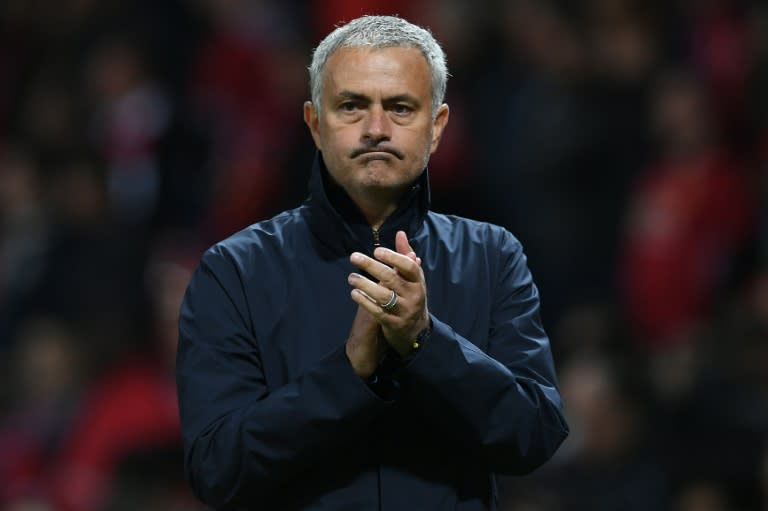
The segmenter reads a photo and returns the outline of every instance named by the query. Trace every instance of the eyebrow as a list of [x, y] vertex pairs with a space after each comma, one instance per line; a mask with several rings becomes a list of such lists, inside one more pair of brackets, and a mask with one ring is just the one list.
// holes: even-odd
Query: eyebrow
[[403, 102], [410, 103], [416, 105], [420, 105], [420, 101], [415, 97], [409, 94], [401, 94], [385, 98], [384, 101], [392, 103], [397, 102]]
[[350, 99], [360, 101], [370, 101], [370, 98], [363, 94], [357, 93], [347, 90], [343, 90], [338, 93], [338, 96], [346, 99]]
[[[385, 97], [383, 101], [385, 103], [406, 102], [419, 106], [420, 102], [417, 98], [409, 94], [399, 94], [393, 96]], [[371, 98], [366, 95], [347, 90], [343, 90], [338, 93], [338, 97], [359, 101], [370, 102]]]

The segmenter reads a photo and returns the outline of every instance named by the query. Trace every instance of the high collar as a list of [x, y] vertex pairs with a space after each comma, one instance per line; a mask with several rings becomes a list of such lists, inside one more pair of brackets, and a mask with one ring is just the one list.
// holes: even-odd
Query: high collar
[[[374, 231], [352, 200], [344, 190], [333, 182], [323, 161], [322, 155], [318, 150], [309, 181], [309, 195], [302, 210], [312, 232], [319, 242], [335, 256], [347, 255], [354, 251], [360, 251], [371, 255], [374, 247]], [[405, 231], [413, 248], [417, 249], [415, 238], [427, 215], [430, 199], [428, 172], [424, 169], [398, 207], [383, 223], [378, 231], [379, 245], [394, 249], [395, 233], [400, 230]]]

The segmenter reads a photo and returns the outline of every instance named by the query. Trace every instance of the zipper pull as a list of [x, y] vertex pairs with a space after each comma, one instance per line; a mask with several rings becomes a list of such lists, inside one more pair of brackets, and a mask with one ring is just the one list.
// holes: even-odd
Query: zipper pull
[[380, 234], [378, 230], [374, 228], [372, 228], [373, 240], [373, 244], [374, 248], [381, 246], [380, 239]]

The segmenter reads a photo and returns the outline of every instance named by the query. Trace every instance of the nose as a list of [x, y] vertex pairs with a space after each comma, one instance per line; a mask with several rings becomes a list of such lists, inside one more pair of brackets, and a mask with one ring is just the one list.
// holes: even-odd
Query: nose
[[378, 105], [372, 105], [368, 112], [363, 126], [362, 137], [363, 141], [373, 145], [385, 141], [391, 140], [391, 122], [384, 109]]

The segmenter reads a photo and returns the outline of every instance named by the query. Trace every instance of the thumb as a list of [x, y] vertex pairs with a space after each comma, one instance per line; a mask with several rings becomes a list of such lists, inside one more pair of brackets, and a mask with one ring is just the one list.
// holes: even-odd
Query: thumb
[[411, 247], [405, 232], [401, 230], [396, 233], [395, 242], [395, 247], [397, 252], [407, 256], [416, 262], [420, 265], [422, 260], [418, 257], [417, 257], [415, 252], [412, 247]]

